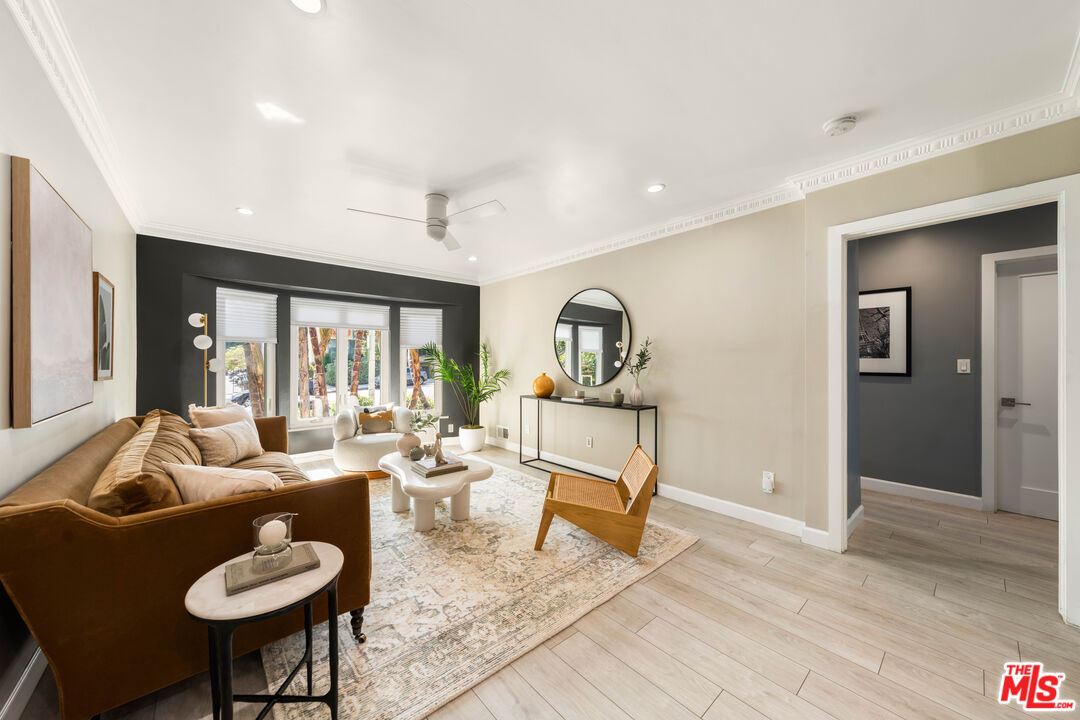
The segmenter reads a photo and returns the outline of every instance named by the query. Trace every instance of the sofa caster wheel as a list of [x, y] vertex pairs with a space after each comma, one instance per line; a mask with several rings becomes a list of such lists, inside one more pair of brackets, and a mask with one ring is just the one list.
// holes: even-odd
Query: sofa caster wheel
[[366, 635], [362, 631], [363, 615], [364, 609], [363, 608], [351, 611], [351, 627], [354, 638], [358, 644], [362, 644], [366, 643]]

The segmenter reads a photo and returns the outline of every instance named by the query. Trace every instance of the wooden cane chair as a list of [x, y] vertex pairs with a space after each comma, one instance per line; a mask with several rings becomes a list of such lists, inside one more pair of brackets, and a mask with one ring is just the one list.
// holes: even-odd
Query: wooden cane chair
[[553, 517], [558, 515], [633, 557], [637, 556], [658, 472], [658, 468], [641, 446], [637, 445], [616, 482], [554, 472], [550, 478], [535, 546], [535, 551], [542, 548]]

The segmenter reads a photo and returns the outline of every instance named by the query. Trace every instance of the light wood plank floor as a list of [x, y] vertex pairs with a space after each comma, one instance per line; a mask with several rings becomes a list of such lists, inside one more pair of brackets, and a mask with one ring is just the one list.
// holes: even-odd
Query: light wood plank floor
[[[702, 539], [688, 551], [432, 715], [432, 720], [609, 719], [729, 719], [816, 720], [1020, 718], [1024, 713], [994, 700], [1004, 662], [1037, 659], [1068, 675], [1065, 697], [1080, 700], [1080, 631], [1064, 625], [1056, 611], [1056, 523], [1004, 513], [988, 514], [864, 491], [865, 520], [852, 537], [849, 552], [841, 556], [804, 545], [796, 538], [661, 498], [654, 498], [651, 518], [692, 531]], [[113, 712], [107, 717], [182, 720], [210, 717], [206, 678], [197, 677]], [[45, 678], [23, 720], [55, 717], [55, 691]], [[242, 660], [245, 684], [259, 685], [261, 668], [257, 653]], [[516, 455], [488, 447], [483, 454], [493, 460], [543, 477], [539, 470], [516, 466]]]

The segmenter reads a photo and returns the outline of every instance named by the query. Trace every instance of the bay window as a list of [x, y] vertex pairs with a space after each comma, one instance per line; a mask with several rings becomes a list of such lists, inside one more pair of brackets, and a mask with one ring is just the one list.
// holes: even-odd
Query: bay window
[[266, 417], [274, 414], [275, 371], [274, 364], [277, 335], [277, 295], [218, 287], [216, 293], [216, 328], [218, 355], [225, 367], [216, 375], [217, 403], [231, 402], [250, 408], [253, 417]]
[[290, 419], [294, 428], [330, 424], [335, 414], [346, 407], [360, 407], [378, 405], [388, 401], [383, 389], [383, 360], [387, 355], [389, 335], [389, 307], [385, 306], [306, 298], [293, 298], [291, 302], [291, 324]]
[[422, 347], [432, 342], [442, 347], [442, 324], [443, 312], [441, 308], [414, 308], [402, 307], [400, 318], [400, 401], [402, 405], [414, 410], [427, 410], [437, 414], [441, 404], [441, 390], [433, 378], [422, 354]]

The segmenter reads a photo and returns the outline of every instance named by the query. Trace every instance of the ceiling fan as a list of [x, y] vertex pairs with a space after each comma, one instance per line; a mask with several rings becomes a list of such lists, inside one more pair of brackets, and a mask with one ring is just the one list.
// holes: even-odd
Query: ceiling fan
[[440, 193], [430, 193], [425, 196], [426, 204], [426, 219], [411, 218], [355, 208], [346, 208], [350, 211], [425, 224], [428, 237], [443, 243], [448, 251], [460, 249], [461, 245], [447, 229], [450, 224], [458, 225], [493, 216], [505, 211], [505, 207], [499, 200], [491, 200], [449, 215], [447, 215], [448, 197]]

